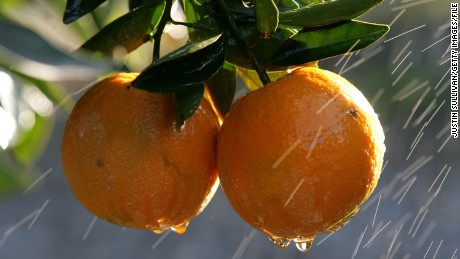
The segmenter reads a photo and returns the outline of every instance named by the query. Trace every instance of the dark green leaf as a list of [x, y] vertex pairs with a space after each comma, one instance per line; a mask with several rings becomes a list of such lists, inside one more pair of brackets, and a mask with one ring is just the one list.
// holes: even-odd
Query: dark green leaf
[[225, 63], [222, 67], [211, 79], [206, 82], [206, 86], [208, 90], [210, 96], [217, 110], [221, 117], [225, 117], [229, 110], [232, 104], [235, 95], [236, 87], [236, 68], [232, 65]]
[[360, 16], [382, 2], [384, 0], [338, 0], [334, 1], [326, 1], [321, 3], [309, 5], [298, 9], [280, 12], [279, 17], [279, 24], [292, 25], [308, 27], [326, 25], [338, 22], [339, 21], [350, 20]]
[[190, 38], [207, 38], [212, 37], [223, 32], [226, 28], [222, 21], [217, 19], [213, 17], [208, 17], [200, 20], [194, 23], [193, 22], [193, 27], [189, 30], [190, 36]]
[[131, 11], [136, 9], [144, 5], [151, 4], [153, 2], [160, 3], [165, 1], [162, 0], [129, 0], [128, 6], [129, 4], [129, 10]]
[[[249, 1], [249, 0], [238, 1], [230, 0], [224, 0], [226, 5], [232, 13], [239, 17], [243, 17], [247, 19], [251, 18], [255, 18], [256, 14], [253, 2], [254, 0]], [[276, 5], [280, 13], [284, 12], [297, 10], [304, 7], [319, 4], [324, 2], [324, 0], [275, 0]], [[204, 1], [206, 0], [199, 0]], [[209, 0], [207, 1], [213, 1]], [[327, 0], [330, 1], [332, 0]]]
[[[289, 28], [285, 26], [280, 26], [276, 32], [272, 34], [270, 38], [266, 39], [260, 37], [260, 34], [254, 25], [248, 24], [250, 25], [242, 25], [238, 27], [243, 38], [250, 47], [260, 64], [265, 65], [273, 58], [273, 56], [284, 43], [290, 38], [300, 31], [294, 28]], [[237, 66], [249, 69], [254, 69], [252, 66], [252, 62], [238, 44], [235, 38], [230, 37], [227, 46], [226, 62], [227, 61]]]
[[224, 42], [222, 33], [209, 38], [191, 43], [167, 55], [158, 61], [152, 64], [143, 71], [132, 83], [133, 87], [153, 92], [177, 92], [186, 90], [198, 84], [201, 84], [211, 78], [220, 68], [223, 64], [225, 55], [224, 50]]
[[154, 3], [147, 5], [145, 5], [121, 17], [109, 24], [100, 31], [80, 47], [83, 49], [102, 52], [105, 55], [111, 56], [113, 54], [113, 50], [118, 47], [123, 47], [128, 53], [134, 50], [144, 43], [146, 42], [148, 34], [156, 28], [165, 8], [164, 3]]
[[323, 3], [327, 1], [336, 1], [334, 0], [300, 0], [298, 1], [301, 6], [306, 6], [310, 5], [315, 4]]
[[183, 126], [186, 119], [190, 118], [195, 112], [199, 106], [204, 93], [204, 84], [198, 84], [184, 91], [174, 93], [175, 99], [175, 117], [176, 127], [179, 128]]
[[297, 1], [293, 0], [279, 0], [277, 3], [278, 6], [283, 8], [296, 9], [300, 7], [299, 3]]
[[131, 11], [135, 9], [140, 7], [146, 3], [146, 0], [129, 0], [128, 4], [129, 6], [129, 10], [131, 10]]
[[270, 63], [274, 65], [284, 66], [297, 65], [326, 58], [345, 53], [354, 45], [353, 51], [363, 48], [376, 41], [389, 31], [389, 26], [383, 25], [373, 24], [356, 21], [349, 21], [330, 26], [311, 28], [304, 30], [297, 34], [284, 44]]
[[244, 0], [239, 1], [229, 0], [224, 0], [225, 6], [231, 11], [235, 13], [251, 15], [255, 17], [255, 13], [253, 8], [254, 6], [252, 1]]
[[78, 19], [84, 15], [90, 12], [100, 5], [101, 4], [107, 0], [67, 0], [66, 8], [64, 14], [63, 20], [65, 24], [68, 24]]
[[161, 3], [165, 1], [166, 0], [129, 0], [128, 4], [130, 12], [144, 5], [152, 4], [153, 2], [157, 3]]
[[256, 22], [258, 31], [264, 35], [267, 36], [275, 32], [278, 26], [279, 18], [279, 14], [277, 6], [273, 0], [255, 0], [255, 6]]
[[[213, 4], [214, 2], [214, 0], [190, 0], [196, 3], [197, 4], [202, 5]], [[185, 1], [190, 1], [188, 0], [182, 0]]]

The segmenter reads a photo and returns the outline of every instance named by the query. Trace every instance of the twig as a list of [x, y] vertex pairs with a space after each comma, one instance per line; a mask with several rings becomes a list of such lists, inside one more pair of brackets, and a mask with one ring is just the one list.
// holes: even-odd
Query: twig
[[227, 7], [224, 2], [224, 0], [217, 0], [218, 4], [224, 15], [231, 32], [236, 39], [240, 47], [246, 54], [251, 60], [257, 73], [258, 73], [259, 78], [264, 85], [270, 83], [270, 79], [267, 73], [263, 67], [259, 63], [253, 52], [249, 48], [247, 44], [240, 33], [240, 31], [235, 24], [234, 19], [232, 14]]
[[161, 37], [165, 28], [166, 24], [171, 20], [171, 14], [170, 16], [172, 5], [172, 1], [174, 0], [166, 0], [166, 3], [164, 12], [159, 22], [158, 27], [156, 31], [153, 36], [154, 41], [153, 56], [153, 62], [157, 61], [159, 59], [160, 51], [160, 47]]

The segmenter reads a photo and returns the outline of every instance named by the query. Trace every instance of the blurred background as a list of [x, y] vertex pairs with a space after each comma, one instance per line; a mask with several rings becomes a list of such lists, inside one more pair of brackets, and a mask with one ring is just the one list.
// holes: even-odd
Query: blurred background
[[[460, 206], [457, 199], [460, 195], [460, 179], [459, 140], [450, 137], [450, 2], [443, 0], [387, 0], [359, 20], [391, 25], [391, 30], [381, 41], [353, 54], [321, 61], [319, 66], [341, 74], [358, 87], [370, 101], [379, 115], [386, 133], [385, 166], [377, 189], [358, 214], [346, 225], [336, 233], [318, 236], [309, 253], [301, 253], [292, 245], [282, 251], [269, 243], [264, 235], [255, 231], [235, 213], [220, 190], [202, 214], [193, 220], [184, 235], [167, 232], [159, 236], [150, 232], [121, 228], [98, 219], [82, 207], [72, 194], [63, 174], [60, 159], [60, 148], [64, 125], [74, 103], [91, 83], [124, 64], [131, 70], [140, 72], [149, 62], [151, 53], [147, 45], [123, 58], [115, 57], [115, 62], [91, 61], [72, 53], [103, 26], [128, 11], [127, 1], [108, 1], [94, 12], [69, 25], [62, 24], [62, 14], [65, 7], [65, 0], [1, 0], [0, 8], [0, 258], [460, 258]], [[241, 81], [237, 93], [243, 95], [249, 91]]]

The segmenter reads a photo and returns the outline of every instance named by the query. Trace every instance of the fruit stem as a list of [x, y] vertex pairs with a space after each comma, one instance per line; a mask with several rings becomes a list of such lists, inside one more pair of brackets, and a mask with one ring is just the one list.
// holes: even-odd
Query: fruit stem
[[264, 85], [270, 83], [270, 79], [267, 73], [263, 67], [259, 63], [253, 52], [250, 49], [240, 33], [236, 25], [232, 14], [227, 7], [224, 2], [224, 0], [217, 0], [218, 5], [223, 12], [226, 19], [226, 21], [230, 28], [231, 32], [236, 39], [240, 47], [246, 54], [250, 58], [259, 77], [259, 78]]
[[171, 19], [171, 12], [172, 4], [173, 0], [166, 0], [166, 3], [164, 12], [159, 22], [157, 29], [154, 34], [153, 37], [154, 42], [153, 53], [153, 61], [152, 63], [158, 60], [159, 58], [160, 53], [160, 49], [161, 37], [165, 28], [167, 24]]

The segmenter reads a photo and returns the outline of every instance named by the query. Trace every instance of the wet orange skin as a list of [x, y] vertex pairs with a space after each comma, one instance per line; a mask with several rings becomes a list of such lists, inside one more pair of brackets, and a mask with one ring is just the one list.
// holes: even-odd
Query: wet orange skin
[[193, 117], [187, 121], [182, 131], [177, 131], [174, 126], [172, 99], [172, 94], [159, 94], [146, 92], [129, 86], [131, 82], [138, 74], [115, 74], [92, 87], [78, 102], [74, 108], [65, 128], [62, 146], [62, 159], [65, 175], [73, 192], [83, 206], [100, 218], [122, 226], [140, 229], [149, 229], [159, 233], [171, 227], [177, 228], [178, 232], [182, 232], [190, 220], [202, 211], [214, 193], [218, 184], [215, 157], [215, 148], [219, 125], [217, 118], [209, 104], [204, 99]]
[[[219, 135], [218, 148], [218, 165], [222, 188], [233, 207], [245, 221], [270, 236], [290, 239], [307, 240], [323, 233], [337, 230], [352, 216], [372, 192], [377, 183], [382, 164], [383, 154], [383, 132], [376, 116], [360, 92], [344, 79], [330, 72], [316, 68], [300, 68], [286, 77], [248, 94], [237, 101], [224, 121]], [[285, 159], [279, 159], [287, 152]]]

